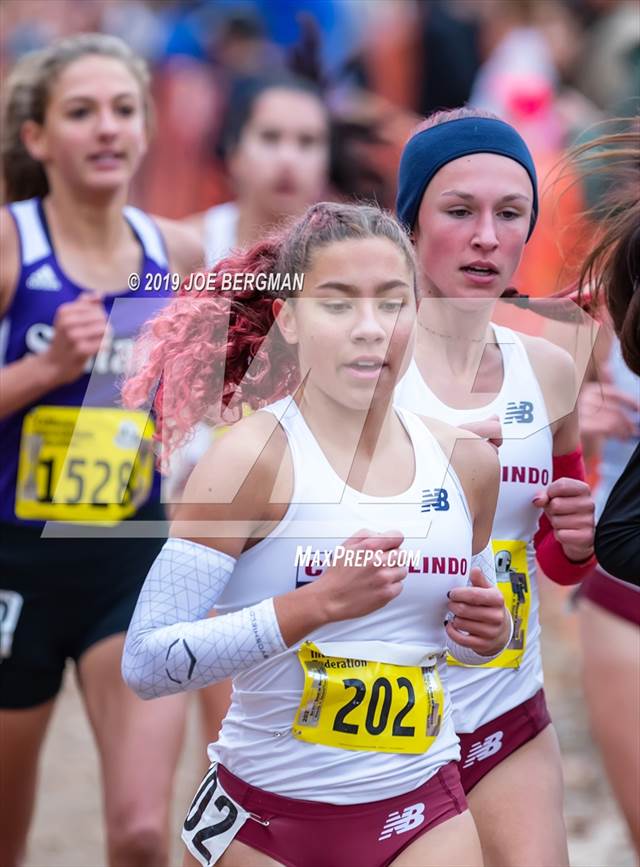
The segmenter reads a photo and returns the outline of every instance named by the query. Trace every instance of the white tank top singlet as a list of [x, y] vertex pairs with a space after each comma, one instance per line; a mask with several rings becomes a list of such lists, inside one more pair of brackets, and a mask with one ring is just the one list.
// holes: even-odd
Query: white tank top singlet
[[414, 414], [399, 409], [398, 415], [412, 442], [416, 472], [411, 486], [399, 496], [373, 497], [352, 489], [336, 474], [291, 397], [287, 397], [264, 409], [276, 416], [287, 437], [293, 464], [293, 494], [286, 515], [271, 534], [239, 557], [231, 579], [215, 608], [223, 614], [293, 590], [319, 578], [324, 568], [295, 563], [299, 545], [326, 555], [364, 526], [374, 531], [398, 529], [406, 536], [402, 547], [420, 554], [403, 583], [402, 593], [381, 609], [359, 618], [327, 624], [306, 637], [313, 642], [346, 642], [406, 652], [412, 648], [439, 655], [438, 665], [446, 698], [440, 733], [427, 751], [420, 754], [351, 750], [300, 741], [290, 731], [301, 699], [304, 677], [296, 652], [302, 642], [234, 678], [231, 704], [218, 741], [209, 746], [209, 756], [248, 783], [282, 796], [336, 804], [347, 804], [380, 800], [413, 790], [434, 775], [441, 766], [460, 757], [446, 685], [446, 665], [443, 654], [446, 638], [443, 624], [447, 611], [447, 591], [467, 583], [472, 553], [472, 522], [460, 483], [434, 436]]
[[205, 257], [206, 267], [210, 268], [227, 255], [237, 245], [238, 205], [234, 202], [227, 202], [210, 208], [205, 213], [203, 219], [203, 226]]
[[422, 415], [436, 417], [458, 427], [496, 414], [501, 418], [503, 443], [499, 450], [501, 466], [501, 483], [492, 536], [498, 583], [506, 595], [514, 620], [514, 635], [506, 653], [484, 666], [464, 667], [449, 665], [448, 683], [453, 702], [456, 731], [460, 733], [472, 732], [533, 696], [544, 685], [540, 647], [539, 601], [533, 540], [541, 513], [532, 503], [533, 496], [552, 481], [553, 439], [544, 398], [522, 341], [513, 330], [500, 326], [492, 325], [502, 355], [504, 372], [502, 389], [488, 405], [470, 409], [457, 409], [444, 404], [427, 386], [414, 359], [396, 390], [395, 403]]

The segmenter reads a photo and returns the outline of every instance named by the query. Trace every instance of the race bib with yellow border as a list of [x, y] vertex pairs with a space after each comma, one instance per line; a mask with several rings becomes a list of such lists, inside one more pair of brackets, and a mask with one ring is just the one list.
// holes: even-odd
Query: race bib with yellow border
[[359, 658], [326, 655], [316, 644], [306, 641], [297, 652], [304, 672], [305, 681], [301, 700], [292, 729], [293, 735], [300, 740], [344, 749], [399, 753], [422, 754], [430, 748], [440, 731], [444, 708], [444, 692], [434, 657], [428, 666], [395, 664]]
[[154, 458], [152, 443], [154, 425], [145, 412], [111, 408], [48, 406], [37, 406], [24, 417], [21, 436], [16, 491], [15, 512], [18, 517], [27, 520], [55, 520], [89, 522], [97, 521], [114, 524], [132, 515], [148, 498], [153, 480]]
[[529, 613], [531, 601], [531, 593], [526, 542], [519, 540], [500, 540], [492, 539], [492, 545], [496, 568], [497, 585], [505, 600], [505, 604], [511, 615], [514, 626], [513, 633], [510, 643], [501, 654], [494, 659], [479, 666], [464, 666], [450, 655], [446, 656], [448, 665], [478, 668], [519, 668], [525, 653]]

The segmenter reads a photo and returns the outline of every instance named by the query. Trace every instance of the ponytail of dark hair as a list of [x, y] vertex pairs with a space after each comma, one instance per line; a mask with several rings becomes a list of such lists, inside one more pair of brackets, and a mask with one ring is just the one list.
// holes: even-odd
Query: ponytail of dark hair
[[[604, 296], [616, 332], [620, 340], [622, 355], [631, 370], [640, 376], [640, 196], [640, 117], [627, 122], [627, 131], [604, 135], [574, 150], [571, 155], [573, 160], [588, 168], [591, 174], [607, 174], [609, 188], [613, 190], [592, 208], [594, 218], [599, 220], [602, 232], [597, 242], [588, 255], [582, 267], [579, 280], [579, 293], [581, 297], [587, 292], [597, 301]], [[618, 126], [623, 121], [614, 121]]]

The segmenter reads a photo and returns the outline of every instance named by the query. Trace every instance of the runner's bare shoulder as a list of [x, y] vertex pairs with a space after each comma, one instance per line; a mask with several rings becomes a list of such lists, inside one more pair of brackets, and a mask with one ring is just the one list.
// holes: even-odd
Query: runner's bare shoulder
[[420, 416], [420, 417], [437, 441], [447, 458], [455, 462], [460, 460], [459, 455], [463, 455], [462, 461], [470, 460], [465, 456], [477, 456], [481, 464], [485, 463], [490, 467], [495, 461], [495, 449], [489, 444], [476, 434], [469, 430], [451, 425], [439, 419], [431, 417]]
[[183, 278], [194, 271], [204, 267], [204, 248], [201, 238], [196, 230], [185, 223], [153, 216], [164, 238], [168, 253], [171, 270], [180, 274]]
[[[273, 414], [266, 412], [257, 412], [243, 418], [219, 434], [195, 467], [186, 485], [181, 504], [176, 508], [172, 535], [199, 538], [197, 522], [212, 522], [223, 532], [228, 524], [238, 538], [243, 538], [243, 545], [231, 543], [231, 550], [225, 545], [212, 545], [237, 557], [241, 551], [244, 543], [262, 526], [269, 527], [283, 518], [289, 505], [293, 486], [293, 469], [286, 435]], [[185, 525], [189, 522], [194, 523], [193, 532], [189, 532]]]
[[180, 224], [191, 231], [196, 233], [199, 237], [203, 237], [204, 233], [205, 216], [209, 212], [205, 211], [201, 211], [187, 216], [179, 220]]

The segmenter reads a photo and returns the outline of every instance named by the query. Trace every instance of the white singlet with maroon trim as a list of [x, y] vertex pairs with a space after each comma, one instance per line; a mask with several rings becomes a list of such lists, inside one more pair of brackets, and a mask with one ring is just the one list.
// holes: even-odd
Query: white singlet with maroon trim
[[456, 732], [469, 733], [532, 697], [543, 685], [543, 676], [540, 649], [539, 599], [536, 578], [536, 563], [533, 540], [542, 511], [531, 503], [536, 493], [544, 489], [552, 480], [553, 439], [544, 398], [522, 341], [514, 331], [505, 327], [492, 325], [502, 355], [504, 372], [502, 389], [488, 405], [470, 409], [456, 409], [445, 404], [429, 389], [414, 360], [396, 389], [395, 403], [419, 414], [439, 418], [452, 425], [463, 425], [496, 414], [501, 418], [503, 443], [499, 450], [501, 469], [500, 493], [492, 533], [492, 540], [523, 540], [526, 544], [530, 605], [524, 654], [519, 668], [449, 667], [448, 682], [453, 701]]
[[[326, 554], [362, 528], [378, 531], [399, 530], [406, 536], [402, 548], [419, 551], [420, 560], [404, 579], [402, 593], [384, 607], [364, 617], [327, 624], [306, 637], [313, 642], [381, 642], [388, 646], [417, 647], [428, 653], [442, 654], [446, 639], [443, 622], [447, 613], [447, 591], [467, 584], [472, 553], [473, 528], [464, 493], [439, 444], [419, 417], [401, 409], [397, 413], [413, 445], [416, 476], [404, 493], [387, 497], [373, 497], [350, 488], [334, 471], [292, 398], [286, 397], [265, 409], [275, 415], [287, 436], [294, 472], [293, 493], [287, 513], [271, 534], [239, 557], [230, 582], [215, 607], [223, 614], [293, 590], [320, 577], [322, 567], [295, 565], [298, 545]], [[295, 652], [302, 642], [234, 678], [231, 704], [218, 741], [209, 746], [209, 756], [248, 783], [283, 796], [339, 804], [381, 800], [419, 787], [445, 764], [460, 757], [446, 685], [446, 665], [441, 655], [438, 665], [445, 688], [445, 710], [440, 732], [428, 751], [417, 755], [343, 749], [300, 741], [292, 736], [291, 728], [302, 694], [303, 672]]]

